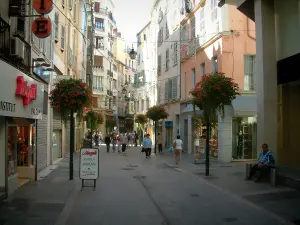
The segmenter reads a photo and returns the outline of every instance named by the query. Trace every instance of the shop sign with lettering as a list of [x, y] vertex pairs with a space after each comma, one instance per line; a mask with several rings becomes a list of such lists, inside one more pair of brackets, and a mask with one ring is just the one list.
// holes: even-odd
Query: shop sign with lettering
[[80, 179], [89, 180], [94, 180], [98, 179], [99, 175], [99, 149], [95, 148], [83, 148], [81, 149], [80, 150]]
[[22, 76], [17, 76], [17, 82], [16, 95], [21, 96], [23, 99], [23, 105], [29, 105], [31, 101], [36, 99], [37, 91], [37, 84], [32, 84], [29, 86], [27, 81], [24, 81], [24, 77]]
[[47, 14], [51, 12], [53, 8], [53, 4], [52, 0], [34, 0], [33, 3], [33, 7], [36, 12], [40, 14]]
[[23, 73], [17, 69], [4, 62], [0, 60], [0, 67], [2, 72], [0, 86], [0, 116], [18, 117], [22, 118], [37, 119], [42, 119], [42, 115], [44, 102], [44, 85]]
[[52, 24], [50, 19], [48, 18], [42, 17], [38, 17], [40, 18], [35, 19], [32, 24], [32, 31], [35, 36], [42, 39], [42, 38], [46, 38], [49, 37], [52, 31]]

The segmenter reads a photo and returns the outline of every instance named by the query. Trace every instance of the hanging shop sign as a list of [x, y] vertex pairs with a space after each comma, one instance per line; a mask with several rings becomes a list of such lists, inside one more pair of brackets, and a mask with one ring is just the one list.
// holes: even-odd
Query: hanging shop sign
[[52, 27], [51, 20], [48, 18], [42, 17], [38, 17], [40, 18], [35, 19], [32, 24], [32, 31], [36, 37], [41, 38], [45, 38], [49, 37], [52, 31]]
[[51, 12], [53, 8], [53, 4], [52, 0], [34, 0], [33, 3], [33, 7], [36, 12], [40, 14], [47, 14]]

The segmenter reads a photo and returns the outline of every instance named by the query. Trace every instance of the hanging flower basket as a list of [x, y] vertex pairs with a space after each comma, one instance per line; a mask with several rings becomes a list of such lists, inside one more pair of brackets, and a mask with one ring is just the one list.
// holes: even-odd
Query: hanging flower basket
[[149, 108], [147, 112], [146, 111], [146, 116], [150, 119], [154, 121], [158, 121], [162, 119], [166, 119], [169, 115], [166, 111], [164, 107], [160, 106], [154, 106], [150, 108]]
[[103, 123], [103, 118], [101, 114], [93, 110], [91, 110], [85, 115], [85, 119], [87, 122], [87, 127], [90, 128], [97, 129], [99, 125]]
[[222, 72], [217, 72], [215, 73], [210, 73], [203, 76], [200, 82], [197, 83], [194, 89], [191, 90], [192, 100], [193, 105], [198, 107], [203, 110], [205, 115], [211, 118], [215, 116], [218, 110], [224, 117], [224, 105], [231, 105], [232, 101], [239, 95], [239, 89], [238, 84], [235, 83], [232, 78], [226, 77]]
[[142, 125], [147, 123], [148, 121], [148, 119], [146, 115], [142, 114], [138, 114], [137, 116], [136, 114], [135, 121], [135, 122]]
[[90, 106], [92, 102], [92, 92], [90, 88], [85, 83], [80, 80], [74, 79], [65, 79], [61, 80], [57, 83], [55, 85], [54, 89], [50, 92], [50, 96], [49, 98], [51, 107], [58, 110], [61, 114], [62, 121], [65, 123], [70, 120], [71, 112], [76, 113], [80, 117], [82, 117], [83, 109]]

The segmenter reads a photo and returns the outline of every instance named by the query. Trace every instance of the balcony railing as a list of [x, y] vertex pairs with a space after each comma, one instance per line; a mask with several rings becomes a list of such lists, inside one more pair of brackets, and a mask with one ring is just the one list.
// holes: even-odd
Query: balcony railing
[[16, 37], [12, 38], [10, 35], [10, 25], [4, 20], [0, 17], [0, 58], [15, 67], [21, 70], [26, 73], [30, 73], [31, 57], [31, 49], [30, 44], [17, 35]]
[[94, 86], [93, 89], [93, 91], [99, 92], [103, 92], [105, 90], [103, 89], [105, 88], [101, 87]]

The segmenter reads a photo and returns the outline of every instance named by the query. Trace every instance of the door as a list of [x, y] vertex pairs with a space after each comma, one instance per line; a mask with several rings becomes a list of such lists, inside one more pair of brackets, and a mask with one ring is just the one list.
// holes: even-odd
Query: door
[[173, 132], [173, 128], [166, 128], [166, 146], [164, 147], [169, 148], [172, 144], [172, 140]]
[[52, 136], [52, 162], [53, 162], [62, 157], [61, 140], [61, 131], [53, 131]]

